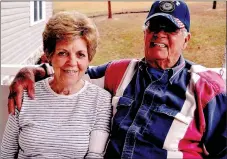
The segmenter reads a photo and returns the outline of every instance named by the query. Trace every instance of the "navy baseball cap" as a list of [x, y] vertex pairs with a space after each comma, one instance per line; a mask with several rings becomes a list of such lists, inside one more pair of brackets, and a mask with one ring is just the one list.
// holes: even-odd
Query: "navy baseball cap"
[[182, 1], [155, 1], [152, 5], [148, 15], [144, 24], [148, 26], [150, 21], [154, 18], [163, 17], [171, 21], [176, 27], [180, 29], [185, 27], [188, 32], [189, 32], [190, 28], [190, 15], [189, 10], [186, 3]]

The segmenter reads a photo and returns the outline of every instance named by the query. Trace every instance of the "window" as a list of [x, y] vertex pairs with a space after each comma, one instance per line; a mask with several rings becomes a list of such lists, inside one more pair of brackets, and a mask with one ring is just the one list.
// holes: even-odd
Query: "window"
[[31, 26], [36, 24], [40, 22], [45, 20], [45, 2], [43, 1], [30, 1], [30, 24]]

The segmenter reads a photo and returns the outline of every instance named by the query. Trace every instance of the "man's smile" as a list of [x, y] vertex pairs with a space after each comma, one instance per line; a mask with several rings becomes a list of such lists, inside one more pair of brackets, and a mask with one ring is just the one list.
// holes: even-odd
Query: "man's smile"
[[163, 48], [167, 47], [167, 45], [162, 43], [158, 43], [152, 42], [150, 43], [150, 47], [154, 47], [157, 46]]

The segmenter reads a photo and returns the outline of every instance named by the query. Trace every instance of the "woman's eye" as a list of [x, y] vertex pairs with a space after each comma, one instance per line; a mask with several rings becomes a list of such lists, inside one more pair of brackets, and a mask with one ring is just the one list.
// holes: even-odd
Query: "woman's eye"
[[82, 58], [82, 57], [86, 57], [87, 56], [83, 53], [78, 53], [78, 56]]
[[61, 56], [66, 56], [69, 55], [65, 52], [59, 52], [58, 55]]

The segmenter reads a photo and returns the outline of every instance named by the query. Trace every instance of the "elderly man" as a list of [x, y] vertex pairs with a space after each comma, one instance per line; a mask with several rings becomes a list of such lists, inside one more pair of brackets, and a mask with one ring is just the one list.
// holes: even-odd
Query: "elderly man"
[[[224, 158], [226, 154], [226, 140], [227, 136], [226, 119], [226, 93], [224, 81], [219, 75], [184, 59], [182, 53], [189, 41], [191, 36], [189, 32], [190, 28], [190, 15], [187, 5], [182, 1], [155, 1], [151, 7], [144, 26], [145, 58], [138, 60], [125, 60], [113, 61], [101, 66], [95, 67], [88, 69], [88, 74], [92, 83], [103, 82], [104, 88], [111, 92], [113, 97], [112, 100], [114, 117], [113, 118], [111, 137], [107, 147], [105, 158], [110, 159], [115, 159], [119, 158], [128, 159], [146, 159], [150, 158], [154, 159], [175, 158]], [[10, 112], [14, 112], [14, 102], [21, 108], [21, 94], [23, 88], [27, 88], [30, 93], [33, 97], [33, 89], [34, 79], [39, 79], [51, 74], [50, 67], [43, 65], [43, 67], [38, 69], [30, 68], [25, 68], [20, 71], [11, 86], [11, 92], [9, 96], [9, 108]]]

